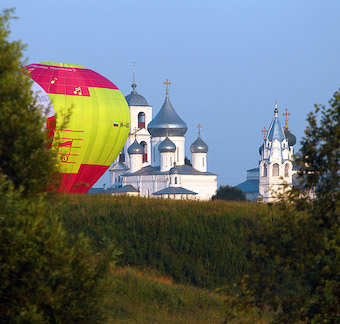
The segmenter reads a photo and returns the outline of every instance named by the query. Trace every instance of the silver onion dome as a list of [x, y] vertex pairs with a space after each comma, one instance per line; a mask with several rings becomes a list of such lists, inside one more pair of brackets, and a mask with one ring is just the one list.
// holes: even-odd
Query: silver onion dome
[[138, 143], [136, 139], [135, 140], [131, 146], [129, 146], [128, 151], [128, 153], [129, 155], [134, 154], [142, 154], [144, 153], [144, 149], [142, 145]]
[[168, 127], [168, 136], [184, 136], [187, 130], [187, 126], [185, 122], [180, 118], [172, 106], [168, 97], [166, 97], [165, 101], [162, 107], [158, 113], [153, 120], [149, 123], [147, 128], [152, 137], [159, 137], [166, 136], [166, 130]]
[[175, 164], [174, 167], [172, 167], [169, 171], [170, 176], [172, 174], [180, 174], [180, 170]]
[[125, 98], [129, 106], [148, 106], [146, 99], [135, 90], [137, 86], [134, 82], [131, 86], [133, 89], [133, 91], [128, 95]]
[[198, 137], [195, 142], [191, 144], [190, 149], [191, 153], [207, 153], [208, 151], [208, 145], [200, 138], [202, 137]]
[[288, 142], [289, 146], [294, 146], [296, 143], [296, 139], [295, 135], [293, 135], [286, 127], [284, 131], [285, 135], [285, 136]]
[[264, 149], [264, 144], [262, 144], [259, 149], [259, 153], [261, 156]]
[[175, 152], [176, 150], [176, 146], [167, 136], [164, 141], [158, 146], [158, 149], [160, 153], [167, 152]]

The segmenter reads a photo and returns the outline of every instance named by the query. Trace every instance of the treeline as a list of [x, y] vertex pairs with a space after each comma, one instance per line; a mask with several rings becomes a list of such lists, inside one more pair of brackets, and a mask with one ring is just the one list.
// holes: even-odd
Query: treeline
[[122, 197], [115, 197], [107, 195], [75, 195], [65, 197], [66, 202], [60, 203], [58, 209], [67, 230], [73, 234], [83, 233], [90, 238], [98, 251], [105, 249], [106, 245], [113, 243], [121, 252], [119, 263], [124, 266], [152, 267], [182, 283], [189, 283], [199, 287], [214, 288], [229, 284], [239, 278], [246, 273], [248, 264], [247, 257], [250, 245], [247, 238], [249, 230], [257, 226], [258, 219], [269, 216], [268, 206], [254, 203], [229, 203], [221, 201], [207, 202], [179, 201]]

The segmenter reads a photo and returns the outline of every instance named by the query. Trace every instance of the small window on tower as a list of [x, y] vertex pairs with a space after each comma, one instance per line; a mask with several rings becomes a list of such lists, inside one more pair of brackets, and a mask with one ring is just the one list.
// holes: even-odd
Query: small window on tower
[[147, 152], [147, 143], [144, 141], [143, 141], [140, 143], [143, 147], [143, 163], [148, 161]]
[[175, 184], [177, 184], [177, 177], [175, 177]]
[[267, 165], [265, 164], [263, 164], [262, 171], [262, 175], [263, 177], [267, 177]]
[[287, 162], [285, 165], [285, 177], [289, 177], [289, 165]]
[[145, 128], [145, 114], [144, 112], [140, 112], [138, 115], [138, 128]]
[[279, 166], [276, 162], [273, 166], [273, 168], [272, 175], [275, 176], [279, 176]]

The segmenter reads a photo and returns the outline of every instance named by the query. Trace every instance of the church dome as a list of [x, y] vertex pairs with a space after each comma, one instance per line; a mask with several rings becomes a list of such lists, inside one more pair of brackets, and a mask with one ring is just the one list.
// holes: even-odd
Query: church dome
[[262, 144], [259, 149], [259, 153], [261, 156], [264, 149], [264, 144]]
[[158, 147], [158, 149], [160, 153], [167, 152], [175, 152], [176, 150], [176, 146], [167, 136], [166, 138]]
[[170, 175], [175, 174], [180, 174], [180, 170], [176, 165], [170, 169], [169, 172]]
[[144, 149], [142, 145], [138, 143], [136, 139], [135, 140], [131, 146], [129, 146], [128, 151], [128, 153], [129, 155], [134, 154], [142, 154], [144, 153]]
[[184, 136], [187, 130], [187, 125], [178, 115], [171, 104], [169, 99], [167, 95], [164, 103], [162, 107], [158, 113], [155, 117], [148, 125], [148, 130], [152, 137], [159, 137], [166, 136], [166, 130], [168, 124], [168, 136]]
[[285, 132], [285, 136], [288, 142], [289, 146], [294, 146], [296, 143], [296, 139], [295, 135], [293, 135], [286, 127], [284, 131]]
[[191, 153], [207, 153], [208, 151], [208, 145], [200, 138], [202, 137], [198, 137], [195, 142], [191, 144], [190, 149]]
[[126, 100], [129, 106], [148, 106], [146, 99], [135, 90], [137, 86], [134, 82], [131, 86], [132, 86], [133, 90], [130, 94], [125, 97]]
[[284, 140], [285, 136], [280, 122], [278, 116], [278, 111], [277, 106], [275, 106], [274, 115], [274, 117], [268, 131], [267, 139], [272, 142], [276, 139], [280, 142], [281, 142]]

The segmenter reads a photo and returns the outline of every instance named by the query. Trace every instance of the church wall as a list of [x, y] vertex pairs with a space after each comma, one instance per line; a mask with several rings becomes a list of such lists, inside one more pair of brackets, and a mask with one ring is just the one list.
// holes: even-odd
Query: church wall
[[196, 199], [201, 200], [210, 200], [212, 196], [216, 194], [217, 188], [217, 176], [215, 175], [194, 175], [196, 176], [188, 175], [182, 175], [180, 176], [181, 180], [181, 186], [187, 189], [198, 193], [199, 194], [195, 196]]
[[131, 185], [140, 191], [140, 196], [153, 198], [154, 196], [152, 194], [157, 191], [164, 189], [168, 187], [169, 181], [169, 176], [167, 175], [141, 175], [139, 176], [132, 176], [124, 177], [124, 181], [123, 185]]

